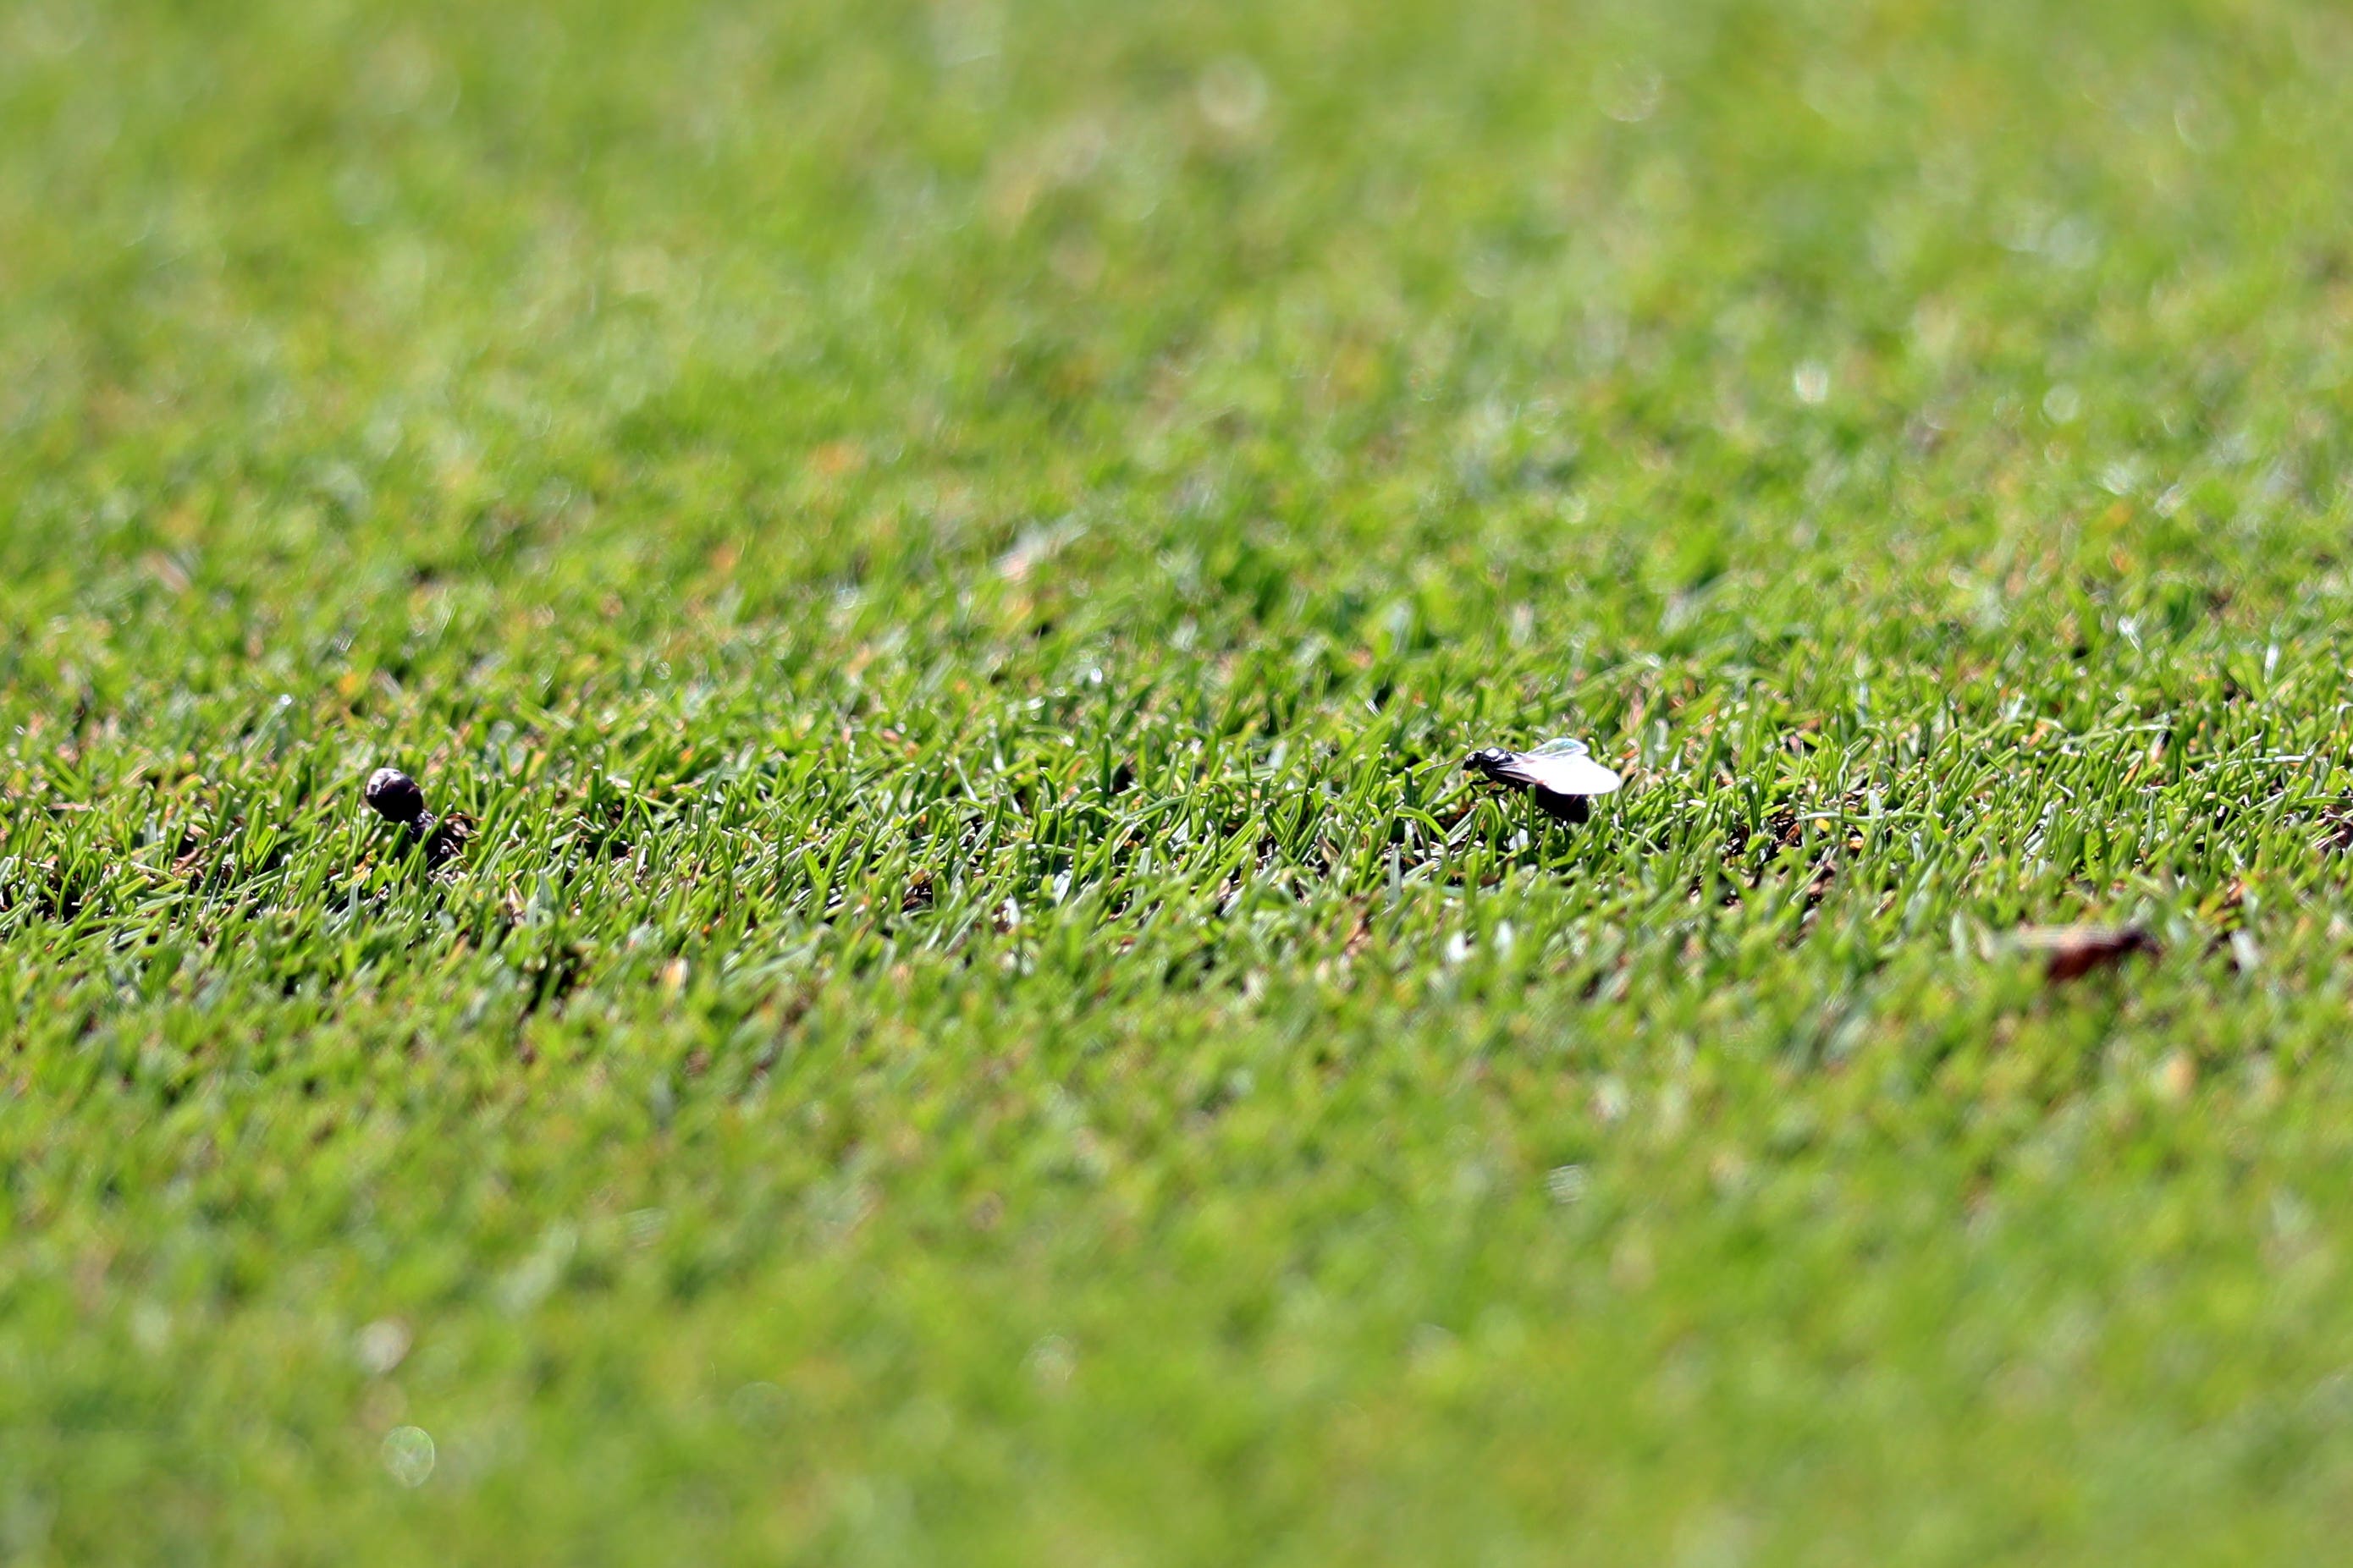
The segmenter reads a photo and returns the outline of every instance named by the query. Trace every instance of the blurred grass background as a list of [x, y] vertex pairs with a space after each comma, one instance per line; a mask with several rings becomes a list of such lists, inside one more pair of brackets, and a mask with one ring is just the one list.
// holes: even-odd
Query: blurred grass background
[[[2321, 1558], [2348, 1521], [2345, 805], [2346, 395], [2353, 17], [2300, 3], [1462, 4], [79, 5], [28, 0], [0, 16], [0, 1554], [12, 1561], [650, 1561], [1970, 1563]], [[1574, 836], [1464, 787], [1461, 752], [1567, 730], [1627, 770], [1627, 794]], [[2143, 919], [2166, 956], [2057, 993], [2001, 945], [2021, 920]], [[459, 871], [432, 879], [357, 809], [359, 779], [389, 761], [485, 828]]]

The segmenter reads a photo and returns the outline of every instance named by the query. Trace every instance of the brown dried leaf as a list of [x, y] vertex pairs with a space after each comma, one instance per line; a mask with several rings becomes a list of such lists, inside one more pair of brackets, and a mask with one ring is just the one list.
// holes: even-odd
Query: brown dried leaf
[[2045, 976], [2052, 984], [2063, 983], [2119, 963], [2136, 954], [2157, 955], [2161, 950], [2153, 936], [2141, 925], [2110, 926], [2079, 924], [2056, 927], [2026, 927], [2014, 933], [2021, 949], [2046, 954]]

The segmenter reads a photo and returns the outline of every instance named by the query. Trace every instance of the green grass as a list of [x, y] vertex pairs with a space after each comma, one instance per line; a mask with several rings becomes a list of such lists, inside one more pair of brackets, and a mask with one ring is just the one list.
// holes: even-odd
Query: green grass
[[[511, 5], [26, 0], [0, 12], [0, 1551], [8, 1563], [1968, 1564], [2327, 1561], [2353, 1523], [2353, 860], [2347, 858], [2353, 19], [2289, 0], [1539, 5], [1514, 1]], [[1470, 784], [1466, 751], [1581, 733], [1630, 781], [1579, 830]], [[2147, 921], [2164, 954], [2054, 990], [2007, 933], [2075, 917]], [[433, 875], [358, 800], [385, 762], [481, 825], [461, 862]]]

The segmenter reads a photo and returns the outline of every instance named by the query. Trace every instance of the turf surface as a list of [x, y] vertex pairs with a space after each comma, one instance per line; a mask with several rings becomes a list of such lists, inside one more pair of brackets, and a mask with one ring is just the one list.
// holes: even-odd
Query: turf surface
[[[1369, 4], [253, 5], [24, 0], [0, 21], [0, 1555], [42, 1563], [1937, 1563], [2324, 1561], [2353, 1521], [2347, 564], [2353, 19], [2317, 3]], [[1461, 773], [1469, 749], [1582, 734], [1629, 785], [1575, 829]], [[2165, 951], [2053, 988], [2012, 930], [2079, 918], [2144, 921]], [[361, 781], [391, 762], [479, 832], [438, 872], [360, 805]]]

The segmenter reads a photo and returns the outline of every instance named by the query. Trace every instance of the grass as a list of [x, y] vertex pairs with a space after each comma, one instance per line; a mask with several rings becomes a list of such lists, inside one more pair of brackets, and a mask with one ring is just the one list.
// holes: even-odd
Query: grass
[[[2353, 22], [2298, 3], [1450, 4], [421, 5], [33, 0], [0, 12], [0, 1561], [26, 1562], [1557, 1563], [1942, 1564], [2326, 1560], [2353, 1520], [2347, 622]], [[1574, 830], [1460, 773], [1468, 750], [1585, 735], [1629, 785]], [[2076, 917], [2146, 922], [2164, 953], [2054, 988], [2009, 933]], [[362, 779], [395, 762], [480, 832], [438, 874], [360, 807]]]

